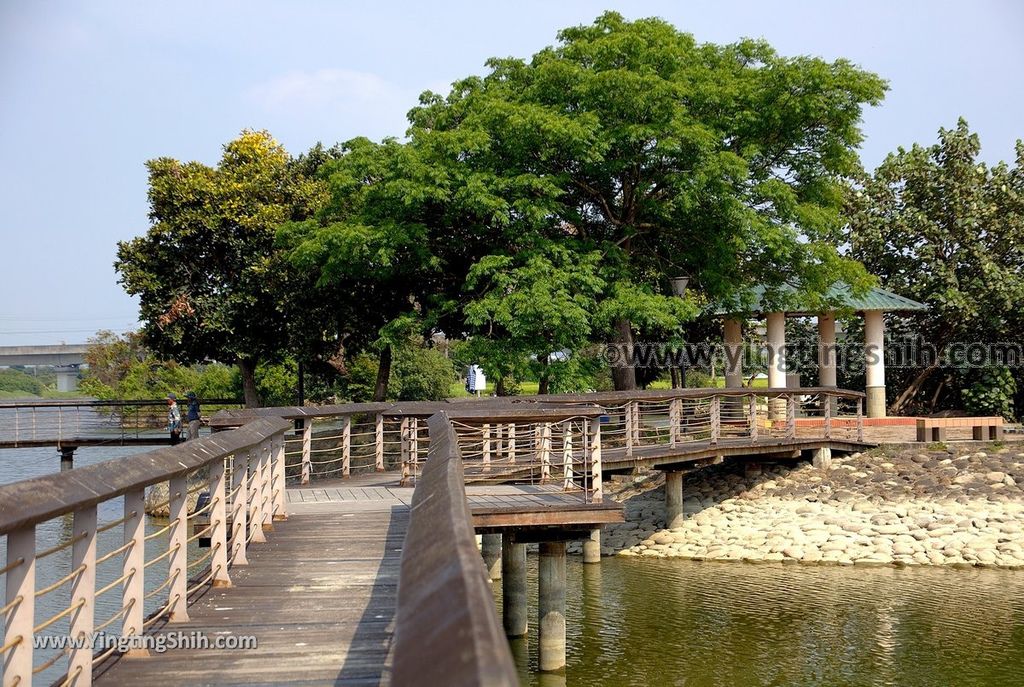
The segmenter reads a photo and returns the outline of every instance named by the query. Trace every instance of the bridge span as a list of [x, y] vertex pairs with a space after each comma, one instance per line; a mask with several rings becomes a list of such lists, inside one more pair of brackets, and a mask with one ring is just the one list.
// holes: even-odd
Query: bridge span
[[[539, 544], [537, 663], [543, 671], [560, 671], [566, 662], [565, 573], [566, 541], [583, 541], [584, 563], [600, 562], [600, 527], [623, 518], [621, 506], [602, 497], [604, 473], [646, 466], [667, 470], [666, 519], [675, 516], [674, 477], [709, 462], [809, 455], [822, 462], [830, 451], [863, 447], [862, 394], [828, 389], [730, 391], [707, 389], [542, 399], [380, 404], [222, 411], [210, 422], [219, 431], [205, 439], [0, 487], [0, 534], [5, 540], [2, 644], [3, 684], [64, 683], [276, 684], [280, 683], [518, 685], [507, 638], [527, 634], [526, 546]], [[210, 643], [218, 637], [257, 637], [256, 648], [180, 647], [161, 653], [146, 650], [159, 639], [196, 631]], [[39, 646], [43, 635], [84, 638], [101, 631], [133, 640], [136, 644]], [[147, 524], [142, 510], [148, 488], [167, 483], [169, 521]], [[488, 581], [500, 579], [503, 589], [501, 614], [496, 610]], [[53, 543], [44, 539], [52, 530], [62, 533]]]

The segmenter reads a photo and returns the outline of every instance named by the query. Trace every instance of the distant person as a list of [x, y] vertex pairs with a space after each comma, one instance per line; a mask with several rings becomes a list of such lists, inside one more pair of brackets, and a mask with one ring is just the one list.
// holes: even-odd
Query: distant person
[[170, 434], [170, 441], [171, 445], [175, 445], [181, 441], [182, 423], [180, 411], [176, 401], [176, 395], [170, 392], [167, 397], [168, 403], [168, 427]]
[[190, 390], [187, 394], [188, 401], [187, 406], [186, 420], [188, 424], [188, 440], [198, 439], [200, 430], [201, 418], [200, 404], [195, 393]]

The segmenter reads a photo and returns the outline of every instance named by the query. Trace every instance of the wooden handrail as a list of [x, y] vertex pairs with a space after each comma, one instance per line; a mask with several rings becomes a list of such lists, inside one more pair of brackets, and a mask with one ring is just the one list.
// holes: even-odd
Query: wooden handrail
[[413, 495], [409, 526], [402, 552], [395, 630], [395, 646], [392, 682], [398, 686], [433, 684], [460, 686], [515, 686], [519, 683], [509, 646], [498, 620], [483, 561], [476, 545], [464, 486], [462, 463], [454, 430], [446, 411], [430, 416], [428, 423], [430, 442], [429, 455]]
[[486, 399], [402, 402], [388, 403], [356, 403], [318, 406], [223, 410], [214, 414], [209, 423], [213, 429], [227, 429], [242, 426], [256, 418], [271, 417], [299, 420], [310, 418], [345, 417], [361, 414], [382, 414], [389, 417], [417, 417], [425, 419], [441, 411], [446, 412], [450, 419], [467, 421], [486, 418], [492, 421], [515, 420], [525, 422], [564, 419], [571, 416], [595, 416], [603, 414], [603, 409], [587, 404], [567, 411], [564, 403], [554, 404], [544, 404], [543, 397], [538, 401], [521, 401], [517, 396]]
[[256, 447], [275, 434], [291, 428], [291, 423], [281, 419], [264, 418], [229, 433], [222, 433], [174, 446], [107, 461], [65, 472], [53, 474], [0, 486], [0, 535], [45, 521], [62, 514], [88, 507], [150, 485], [184, 475], [233, 453]]
[[545, 403], [589, 403], [593, 404], [620, 403], [631, 401], [653, 402], [670, 400], [678, 398], [708, 398], [715, 397], [758, 396], [767, 397], [785, 395], [808, 395], [825, 394], [840, 398], [863, 398], [867, 395], [863, 392], [827, 387], [775, 388], [734, 387], [724, 388], [708, 388], [673, 389], [618, 391], [579, 394], [535, 395], [512, 397], [525, 401], [541, 401]]
[[[66, 399], [62, 400], [14, 401], [0, 402], [0, 409], [27, 408], [85, 407], [96, 408], [113, 408], [129, 406], [146, 406], [165, 407], [167, 403], [166, 397], [162, 399], [94, 400], [76, 400]], [[244, 401], [240, 399], [211, 399], [199, 398], [199, 402], [203, 405], [244, 405]], [[184, 403], [189, 400], [182, 395], [178, 400]]]

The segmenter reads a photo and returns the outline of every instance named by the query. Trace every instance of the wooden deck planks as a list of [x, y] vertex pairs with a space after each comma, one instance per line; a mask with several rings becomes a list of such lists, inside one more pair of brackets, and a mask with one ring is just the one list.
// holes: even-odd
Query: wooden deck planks
[[[388, 683], [392, 627], [397, 591], [400, 555], [408, 520], [408, 508], [376, 499], [377, 509], [346, 512], [344, 502], [333, 501], [333, 513], [303, 512], [305, 494], [290, 494], [294, 513], [287, 521], [277, 523], [267, 543], [251, 546], [248, 566], [231, 568], [233, 588], [209, 590], [189, 608], [191, 623], [162, 626], [159, 633], [204, 631], [209, 638], [225, 632], [258, 637], [259, 649], [245, 651], [175, 650], [146, 659], [123, 659], [103, 668], [96, 678], [100, 684], [235, 685], [320, 684], [351, 685], [375, 685]], [[330, 490], [318, 489], [316, 505], [322, 505]]]

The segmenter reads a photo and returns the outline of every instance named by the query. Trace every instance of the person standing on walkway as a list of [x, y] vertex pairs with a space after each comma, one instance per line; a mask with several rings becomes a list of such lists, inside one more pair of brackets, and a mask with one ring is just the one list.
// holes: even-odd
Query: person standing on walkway
[[170, 392], [167, 397], [168, 403], [168, 427], [170, 434], [170, 441], [171, 445], [175, 445], [181, 441], [182, 422], [180, 411], [176, 401], [176, 395]]
[[192, 390], [187, 393], [187, 409], [186, 418], [188, 430], [188, 440], [194, 440], [199, 438], [201, 419], [200, 405], [196, 395]]

